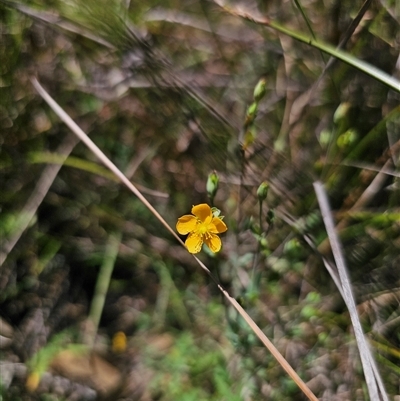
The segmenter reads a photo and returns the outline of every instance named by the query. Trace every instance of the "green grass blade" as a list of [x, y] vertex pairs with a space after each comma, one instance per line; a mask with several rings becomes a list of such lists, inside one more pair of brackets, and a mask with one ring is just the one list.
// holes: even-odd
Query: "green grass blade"
[[342, 61], [367, 74], [398, 92], [400, 92], [400, 81], [384, 72], [376, 67], [355, 57], [349, 53], [339, 49], [333, 46], [288, 28], [275, 21], [273, 21], [267, 18], [259, 18], [252, 15], [248, 12], [244, 12], [225, 7], [224, 5], [219, 4], [223, 9], [232, 15], [243, 18], [256, 24], [271, 28], [319, 50]]

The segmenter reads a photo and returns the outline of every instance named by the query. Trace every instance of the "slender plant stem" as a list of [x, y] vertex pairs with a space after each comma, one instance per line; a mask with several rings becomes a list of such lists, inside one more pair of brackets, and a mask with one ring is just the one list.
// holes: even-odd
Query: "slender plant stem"
[[[261, 248], [260, 238], [259, 238], [256, 252], [253, 258], [253, 263], [251, 276], [251, 280], [253, 289], [255, 288], [255, 272], [258, 261]], [[263, 201], [259, 200], [259, 218], [260, 236], [261, 236], [263, 232], [262, 225], [262, 205]]]
[[318, 49], [342, 61], [367, 74], [400, 93], [400, 81], [368, 63], [363, 61], [352, 55], [340, 49], [316, 39], [285, 27], [279, 23], [266, 18], [262, 18], [256, 17], [247, 12], [238, 11], [226, 6], [219, 4], [221, 8], [230, 14], [250, 21], [258, 25], [262, 25], [273, 29], [317, 49]]
[[89, 319], [91, 323], [90, 332], [87, 341], [89, 346], [93, 346], [97, 332], [103, 310], [112, 274], [117, 256], [122, 235], [118, 232], [110, 235], [105, 250], [103, 261], [97, 279], [94, 295], [92, 301], [89, 315]]

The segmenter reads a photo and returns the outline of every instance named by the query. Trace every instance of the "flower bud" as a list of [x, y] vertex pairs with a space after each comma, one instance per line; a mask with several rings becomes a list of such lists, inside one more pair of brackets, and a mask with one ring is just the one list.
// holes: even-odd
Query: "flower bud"
[[351, 104], [347, 102], [344, 102], [339, 105], [334, 114], [333, 119], [334, 123], [338, 124], [340, 122], [347, 116], [348, 112], [351, 107]]
[[265, 181], [261, 183], [257, 190], [257, 195], [260, 202], [263, 202], [267, 197], [269, 188], [269, 184]]
[[212, 199], [214, 198], [218, 189], [219, 182], [219, 178], [216, 172], [214, 171], [208, 175], [207, 183], [206, 184], [206, 189], [209, 197]]
[[357, 139], [357, 132], [353, 129], [349, 129], [338, 137], [337, 142], [338, 147], [341, 149], [351, 146]]
[[254, 121], [256, 117], [258, 108], [258, 103], [256, 102], [254, 102], [248, 107], [246, 117], [245, 126], [247, 126], [251, 125]]
[[263, 78], [261, 78], [257, 84], [254, 90], [254, 94], [253, 95], [255, 102], [259, 102], [264, 96], [266, 92], [266, 80]]
[[247, 115], [250, 116], [254, 116], [254, 118], [257, 112], [258, 106], [258, 104], [256, 102], [254, 102], [248, 107], [247, 111]]
[[253, 144], [256, 138], [256, 132], [254, 128], [255, 127], [250, 127], [246, 132], [244, 136], [243, 144], [242, 145], [242, 149], [246, 149]]

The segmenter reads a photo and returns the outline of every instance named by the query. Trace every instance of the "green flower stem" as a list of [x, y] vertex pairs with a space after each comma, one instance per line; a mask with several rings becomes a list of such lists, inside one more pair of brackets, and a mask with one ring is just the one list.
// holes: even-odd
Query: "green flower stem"
[[[258, 261], [261, 250], [261, 244], [260, 240], [258, 240], [257, 249], [254, 255], [253, 260], [252, 271], [251, 276], [252, 290], [254, 290], [256, 286], [255, 282], [256, 278], [255, 274]], [[260, 236], [261, 236], [263, 231], [262, 226], [262, 210], [263, 200], [259, 199], [259, 218]]]

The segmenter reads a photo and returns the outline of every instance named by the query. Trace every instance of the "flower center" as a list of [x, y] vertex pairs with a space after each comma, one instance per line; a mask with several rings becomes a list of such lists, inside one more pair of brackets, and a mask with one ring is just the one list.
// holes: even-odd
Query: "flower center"
[[205, 234], [209, 231], [208, 228], [208, 224], [206, 223], [201, 222], [199, 225], [197, 230], [200, 235], [204, 235]]

